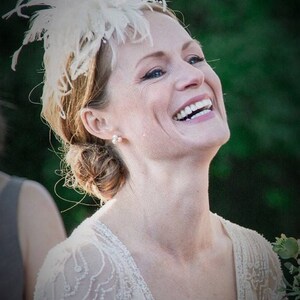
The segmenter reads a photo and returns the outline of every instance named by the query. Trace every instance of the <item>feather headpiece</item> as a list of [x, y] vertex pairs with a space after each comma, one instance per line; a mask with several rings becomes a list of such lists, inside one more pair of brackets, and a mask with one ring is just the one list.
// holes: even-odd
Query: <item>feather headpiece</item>
[[[45, 52], [44, 54], [45, 76], [44, 80], [48, 90], [43, 90], [43, 99], [46, 100], [49, 96], [53, 97], [61, 108], [60, 99], [63, 95], [67, 95], [73, 87], [69, 79], [74, 80], [81, 75], [86, 75], [89, 69], [91, 63], [98, 51], [102, 42], [105, 42], [113, 36], [118, 44], [124, 42], [129, 36], [126, 30], [128, 26], [133, 30], [133, 34], [129, 37], [136, 42], [141, 41], [147, 38], [151, 40], [149, 24], [141, 9], [147, 5], [151, 11], [150, 3], [160, 3], [166, 9], [166, 1], [146, 0], [34, 0], [24, 3], [24, 0], [19, 0], [15, 8], [2, 18], [8, 18], [15, 13], [20, 17], [30, 18], [22, 13], [22, 9], [26, 7], [39, 6], [45, 7], [35, 12], [30, 21], [30, 28], [26, 33], [21, 47], [14, 53], [12, 61], [12, 69], [15, 70], [19, 54], [23, 46], [35, 41], [43, 40]], [[71, 64], [67, 73], [66, 67], [71, 54], [73, 58]], [[63, 118], [65, 113], [61, 109]], [[64, 79], [69, 80], [68, 84]]]

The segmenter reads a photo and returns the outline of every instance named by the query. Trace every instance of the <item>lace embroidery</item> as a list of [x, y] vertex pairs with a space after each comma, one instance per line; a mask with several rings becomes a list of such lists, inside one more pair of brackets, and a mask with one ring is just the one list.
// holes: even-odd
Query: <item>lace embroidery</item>
[[265, 238], [254, 231], [242, 227], [225, 220], [223, 218], [219, 217], [233, 243], [234, 250], [236, 274], [237, 292], [237, 296], [239, 300], [257, 299], [262, 300], [278, 300], [283, 299], [283, 294], [278, 290], [282, 285], [282, 274], [278, 257], [272, 250], [270, 243]]
[[237, 242], [241, 239], [239, 237], [233, 238], [232, 233], [228, 227], [228, 221], [225, 220], [221, 218], [220, 219], [225, 228], [227, 233], [231, 239], [233, 246], [233, 252], [234, 258], [236, 282], [237, 294], [237, 299], [241, 300], [245, 299], [244, 286], [242, 282], [244, 267], [243, 269], [242, 263], [243, 259], [242, 258], [242, 253], [244, 253], [244, 250], [240, 249], [243, 247], [239, 247], [239, 243]]
[[[94, 300], [98, 299], [113, 300], [154, 300], [154, 299], [133, 258], [124, 244], [113, 234], [109, 228], [94, 217], [92, 217], [81, 224], [68, 239], [50, 251], [39, 274], [35, 294], [35, 300]], [[225, 220], [219, 217], [233, 244], [234, 260], [235, 264], [237, 295], [237, 300], [269, 300], [282, 299], [282, 295], [277, 291], [283, 280], [278, 257], [272, 250], [271, 245], [264, 238], [254, 231], [242, 227]]]
[[138, 268], [132, 256], [126, 246], [121, 242], [117, 236], [113, 234], [109, 228], [99, 220], [96, 220], [92, 225], [100, 234], [103, 233], [107, 239], [111, 241], [113, 245], [118, 246], [116, 247], [120, 249], [120, 254], [127, 263], [128, 265], [131, 269], [136, 281], [141, 288], [145, 297], [147, 297], [144, 299], [150, 300], [154, 300], [150, 290], [147, 285]]
[[91, 219], [82, 223], [66, 241], [57, 246], [50, 251], [44, 264], [39, 274], [35, 294], [35, 299], [40, 300], [58, 300], [67, 299], [74, 300], [111, 299], [130, 300], [134, 299], [139, 300], [145, 299], [149, 300], [153, 300], [152, 296], [140, 274], [134, 262], [129, 259], [130, 255], [127, 249], [120, 244], [114, 236], [110, 235], [108, 229], [104, 232], [95, 228], [93, 220]]

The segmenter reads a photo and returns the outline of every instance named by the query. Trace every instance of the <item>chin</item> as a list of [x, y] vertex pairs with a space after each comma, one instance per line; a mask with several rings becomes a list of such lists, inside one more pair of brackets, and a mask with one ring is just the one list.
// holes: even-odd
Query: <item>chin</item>
[[230, 131], [228, 127], [227, 128], [227, 129], [223, 136], [223, 137], [220, 142], [221, 142], [221, 143], [220, 147], [221, 146], [228, 142], [230, 138]]
[[222, 130], [217, 131], [215, 134], [211, 134], [209, 137], [205, 146], [205, 148], [210, 149], [214, 148], [217, 149], [218, 149], [223, 145], [228, 142], [228, 141], [230, 137], [230, 131], [228, 127], [227, 127]]

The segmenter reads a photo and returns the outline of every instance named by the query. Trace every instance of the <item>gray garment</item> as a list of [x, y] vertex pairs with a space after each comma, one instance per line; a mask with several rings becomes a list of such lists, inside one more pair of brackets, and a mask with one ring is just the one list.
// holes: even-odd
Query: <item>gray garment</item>
[[19, 194], [24, 179], [12, 177], [0, 193], [0, 296], [1, 300], [18, 300], [23, 299], [24, 280], [23, 269], [23, 263], [18, 234], [17, 214], [18, 210]]

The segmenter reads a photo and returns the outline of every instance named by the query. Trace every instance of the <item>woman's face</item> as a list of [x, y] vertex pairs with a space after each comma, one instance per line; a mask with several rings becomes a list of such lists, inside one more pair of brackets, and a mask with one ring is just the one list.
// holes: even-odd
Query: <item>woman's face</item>
[[214, 147], [218, 147], [227, 141], [229, 137], [229, 132], [223, 100], [221, 85], [218, 77], [205, 60], [203, 52], [199, 43], [192, 39], [182, 26], [168, 16], [157, 12], [145, 12], [146, 16], [149, 22], [153, 41], [153, 45], [147, 40], [142, 43], [126, 43], [118, 47], [116, 66], [108, 83], [108, 92], [110, 104], [107, 109], [114, 127], [122, 136], [126, 145], [131, 146], [130, 150], [152, 159], [160, 159], [177, 158], [183, 155], [190, 155], [194, 153], [199, 156], [199, 151]]

